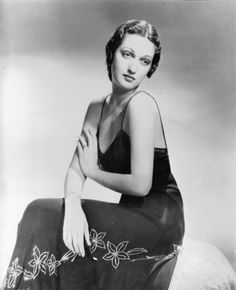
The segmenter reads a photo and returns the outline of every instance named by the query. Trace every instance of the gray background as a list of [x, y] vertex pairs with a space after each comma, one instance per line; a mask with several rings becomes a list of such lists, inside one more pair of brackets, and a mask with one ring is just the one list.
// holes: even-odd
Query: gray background
[[[185, 205], [186, 227], [186, 236], [200, 239], [210, 242], [219, 248], [236, 269], [235, 196], [235, 116], [236, 106], [235, 102], [236, 44], [236, 3], [228, 1], [106, 1], [0, 1], [0, 93], [1, 132], [0, 237], [0, 276], [3, 275], [14, 245], [17, 224], [26, 205], [33, 199], [43, 197], [62, 197], [65, 172], [72, 156], [85, 112], [89, 101], [110, 92], [110, 84], [106, 72], [104, 47], [114, 29], [122, 22], [131, 18], [144, 19], [156, 26], [161, 38], [162, 46], [162, 56], [159, 69], [150, 80], [146, 80], [143, 87], [155, 96], [160, 106], [168, 144], [172, 169], [183, 195]], [[86, 189], [90, 197], [113, 201], [117, 201], [118, 195], [100, 188], [91, 182]]]

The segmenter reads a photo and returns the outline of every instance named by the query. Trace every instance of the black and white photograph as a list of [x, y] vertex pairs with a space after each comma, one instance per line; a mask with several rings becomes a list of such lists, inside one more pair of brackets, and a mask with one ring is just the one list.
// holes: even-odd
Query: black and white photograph
[[236, 1], [218, 0], [147, 0], [90, 0], [0, 0], [0, 290], [236, 290], [236, 117]]

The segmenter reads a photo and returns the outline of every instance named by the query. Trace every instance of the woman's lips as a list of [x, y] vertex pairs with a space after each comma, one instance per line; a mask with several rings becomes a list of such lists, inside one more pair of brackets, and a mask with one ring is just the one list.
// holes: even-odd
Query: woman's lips
[[135, 78], [129, 75], [123, 74], [124, 78], [129, 82], [131, 82], [135, 80]]

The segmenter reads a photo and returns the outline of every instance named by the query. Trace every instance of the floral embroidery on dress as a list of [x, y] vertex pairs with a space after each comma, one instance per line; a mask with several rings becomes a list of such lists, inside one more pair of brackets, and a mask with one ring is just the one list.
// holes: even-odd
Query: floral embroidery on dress
[[46, 265], [49, 253], [50, 252], [46, 252], [40, 253], [40, 252], [37, 246], [35, 245], [33, 249], [33, 259], [27, 263], [33, 268], [33, 273], [35, 278], [40, 272], [40, 271], [46, 274]]
[[48, 259], [48, 263], [49, 273], [50, 276], [54, 274], [57, 275], [57, 268], [60, 264], [61, 266], [61, 262], [56, 260], [56, 258], [52, 253], [50, 259]]
[[126, 252], [125, 251], [126, 248], [129, 242], [130, 241], [126, 241], [119, 243], [117, 247], [112, 243], [108, 241], [107, 244], [108, 253], [102, 258], [107, 261], [112, 261], [112, 265], [115, 269], [119, 266], [120, 260], [130, 260], [130, 255], [135, 255], [143, 253], [147, 253], [147, 250], [146, 250], [142, 248], [138, 248], [132, 249]]
[[12, 267], [11, 265], [8, 269], [8, 278], [3, 282], [7, 283], [8, 288], [14, 288], [15, 286], [17, 277], [22, 274], [23, 270], [23, 269], [18, 263], [19, 259], [17, 257], [12, 263]]
[[33, 268], [32, 271], [27, 270], [18, 265], [19, 258], [17, 258], [12, 262], [12, 266], [8, 267], [7, 275], [4, 280], [2, 284], [1, 289], [8, 288], [14, 288], [16, 285], [16, 279], [22, 274], [25, 281], [35, 279], [41, 271], [45, 276], [48, 270], [49, 276], [53, 275], [57, 275], [57, 268], [64, 262], [68, 260], [74, 261], [78, 254], [70, 250], [65, 253], [60, 260], [56, 260], [55, 254], [51, 254], [50, 258], [48, 258], [50, 252], [46, 252], [40, 253], [39, 248], [35, 245], [33, 249], [33, 259], [28, 262], [28, 265]]
[[102, 258], [107, 261], [112, 261], [112, 265], [115, 269], [119, 266], [120, 260], [128, 260], [130, 259], [128, 254], [125, 252], [124, 251], [127, 246], [128, 242], [128, 241], [121, 242], [117, 247], [112, 243], [108, 241], [107, 244], [108, 253]]
[[[32, 254], [33, 258], [27, 263], [32, 269], [32, 271], [27, 270], [22, 268], [19, 264], [19, 258], [17, 257], [8, 268], [6, 277], [3, 282], [1, 289], [9, 288], [13, 288], [16, 286], [17, 278], [23, 274], [24, 281], [35, 279], [41, 272], [45, 275], [50, 274], [48, 276], [57, 275], [57, 268], [64, 262], [69, 261], [74, 262], [77, 256], [79, 257], [78, 253], [74, 252], [70, 250], [65, 253], [61, 258], [62, 259], [57, 260], [54, 254], [47, 251], [41, 253], [37, 245], [35, 245]], [[141, 254], [149, 253], [146, 249], [142, 248], [135, 248], [127, 250], [126, 249], [129, 243], [129, 241], [120, 242], [117, 246], [113, 243], [109, 241], [105, 244], [104, 240], [103, 240], [107, 233], [103, 232], [97, 233], [96, 229], [91, 229], [90, 234], [91, 247], [89, 248], [91, 253], [95, 252], [97, 248], [103, 249], [108, 252], [101, 258], [104, 260], [110, 262], [113, 268], [117, 269], [120, 264], [120, 262], [124, 260], [128, 261], [133, 262], [140, 260], [148, 260], [152, 259], [156, 262], [153, 268], [153, 271], [163, 262], [172, 258], [177, 255], [181, 248], [181, 246], [174, 244], [174, 251], [167, 255], [161, 255], [151, 256], [147, 255], [139, 257], [134, 257]], [[93, 257], [94, 260], [98, 260], [99, 258]]]
[[99, 234], [95, 231], [97, 230], [91, 229], [90, 234], [90, 238], [91, 244], [92, 244], [90, 248], [90, 252], [93, 253], [97, 248], [106, 249], [105, 242], [103, 241], [103, 237], [104, 238], [106, 234], [105, 232], [100, 232]]

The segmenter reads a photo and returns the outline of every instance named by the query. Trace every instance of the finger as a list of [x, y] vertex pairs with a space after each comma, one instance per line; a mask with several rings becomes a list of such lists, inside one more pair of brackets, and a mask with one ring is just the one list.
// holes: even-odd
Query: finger
[[83, 257], [85, 256], [84, 243], [84, 239], [82, 235], [79, 239], [79, 250], [81, 254], [82, 258]]
[[86, 129], [83, 128], [83, 129], [80, 136], [83, 137], [86, 142], [87, 142], [87, 138], [85, 132]]
[[78, 242], [78, 237], [74, 237], [73, 242], [72, 240], [73, 247], [76, 253], [80, 256], [81, 255]]
[[68, 244], [69, 248], [71, 251], [76, 252], [75, 248], [74, 247], [72, 238], [71, 236], [68, 240]]
[[84, 133], [86, 137], [87, 141], [87, 145], [90, 146], [92, 145], [92, 140], [88, 130], [86, 129], [84, 129]]
[[91, 246], [90, 237], [89, 232], [88, 225], [85, 225], [85, 239], [88, 246]]
[[83, 148], [80, 142], [78, 142], [77, 146], [79, 153], [79, 155], [80, 157], [83, 152]]
[[83, 147], [87, 146], [87, 143], [84, 137], [81, 136], [79, 139], [79, 141], [82, 146]]
[[63, 233], [63, 239], [64, 243], [66, 246], [66, 247], [70, 249], [70, 246], [68, 240], [68, 236], [66, 230], [64, 230]]
[[88, 139], [88, 143], [90, 147], [93, 147], [94, 145], [93, 139], [91, 135], [88, 133], [88, 137], [89, 135]]
[[86, 128], [84, 128], [82, 132], [82, 135], [85, 139], [87, 143], [87, 141], [88, 129]]
[[96, 144], [97, 140], [95, 132], [93, 130], [89, 130], [89, 134], [91, 137], [91, 141], [94, 147]]
[[71, 237], [67, 236], [66, 241], [65, 245], [66, 243], [66, 245], [70, 250], [74, 252], [74, 247], [73, 249], [72, 241]]

